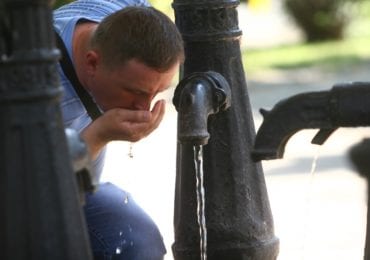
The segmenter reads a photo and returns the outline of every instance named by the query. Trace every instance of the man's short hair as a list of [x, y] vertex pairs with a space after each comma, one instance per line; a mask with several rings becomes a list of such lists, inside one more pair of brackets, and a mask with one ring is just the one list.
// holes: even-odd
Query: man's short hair
[[106, 17], [98, 26], [91, 40], [91, 47], [98, 50], [101, 54], [103, 64], [111, 68], [121, 65], [132, 59], [136, 59], [146, 65], [159, 71], [165, 71], [172, 67], [176, 62], [183, 62], [184, 58], [184, 48], [182, 38], [175, 24], [166, 15], [152, 7], [126, 7]]

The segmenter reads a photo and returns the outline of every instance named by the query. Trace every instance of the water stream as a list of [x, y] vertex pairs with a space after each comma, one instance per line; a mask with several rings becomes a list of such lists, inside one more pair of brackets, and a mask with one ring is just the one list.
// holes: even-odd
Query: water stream
[[302, 251], [302, 255], [301, 260], [307, 259], [305, 257], [306, 253], [307, 233], [310, 229], [309, 224], [310, 226], [309, 219], [310, 221], [311, 207], [311, 202], [313, 191], [315, 173], [316, 173], [317, 162], [320, 154], [321, 149], [322, 145], [317, 145], [317, 150], [314, 156], [311, 166], [311, 170], [310, 170], [308, 187], [306, 195], [305, 204], [305, 213], [303, 223], [303, 228]]
[[205, 196], [204, 185], [203, 162], [203, 146], [197, 145], [199, 146], [194, 146], [194, 158], [196, 177], [196, 185], [197, 207], [197, 218], [199, 226], [200, 238], [200, 252], [201, 260], [207, 260], [207, 231], [206, 227], [205, 208]]

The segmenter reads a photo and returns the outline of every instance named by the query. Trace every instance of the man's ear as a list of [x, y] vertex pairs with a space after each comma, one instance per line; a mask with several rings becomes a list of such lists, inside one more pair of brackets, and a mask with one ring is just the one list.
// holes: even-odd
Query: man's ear
[[86, 65], [87, 73], [92, 75], [96, 73], [95, 72], [100, 61], [100, 57], [98, 53], [97, 52], [93, 50], [89, 50], [86, 54]]

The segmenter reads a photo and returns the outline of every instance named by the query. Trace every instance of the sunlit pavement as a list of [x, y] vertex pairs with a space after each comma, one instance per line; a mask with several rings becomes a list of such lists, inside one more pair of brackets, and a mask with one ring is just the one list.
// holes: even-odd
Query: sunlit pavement
[[[292, 137], [288, 143], [284, 158], [272, 161], [264, 161], [263, 165], [275, 226], [275, 232], [280, 240], [280, 249], [279, 260], [350, 260], [363, 259], [363, 251], [365, 240], [367, 201], [366, 181], [353, 170], [347, 156], [349, 148], [370, 135], [370, 128], [342, 128], [333, 134], [321, 148], [309, 143], [317, 131], [311, 130], [301, 131]], [[176, 154], [176, 112], [171, 101], [173, 88], [163, 95], [168, 104], [165, 118], [159, 128], [150, 136], [133, 145], [133, 159], [129, 155], [129, 144], [125, 142], [114, 142], [109, 145], [108, 156], [102, 181], [111, 181], [131, 193], [137, 201], [157, 223], [164, 237], [168, 252], [166, 260], [173, 259], [171, 249], [173, 241], [173, 213]], [[270, 108], [279, 100], [300, 92], [326, 90], [330, 89], [335, 82], [369, 80], [367, 68], [352, 70], [348, 67], [344, 72], [334, 75], [326, 75], [318, 71], [297, 70], [287, 75], [273, 71], [267, 72], [263, 75], [252, 78], [247, 77], [249, 94], [257, 130], [261, 122], [261, 118], [258, 112], [259, 107]], [[314, 157], [318, 157], [314, 173], [310, 173]], [[242, 21], [246, 14], [238, 14]]]

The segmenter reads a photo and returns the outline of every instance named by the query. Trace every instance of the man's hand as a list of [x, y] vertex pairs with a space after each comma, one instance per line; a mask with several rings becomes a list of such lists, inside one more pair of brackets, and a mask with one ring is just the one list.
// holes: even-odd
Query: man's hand
[[117, 108], [107, 111], [101, 116], [90, 124], [88, 127], [84, 129], [81, 135], [85, 142], [87, 143], [89, 152], [92, 158], [95, 159], [103, 147], [110, 141], [117, 140], [135, 142], [149, 135], [151, 132], [157, 128], [163, 118], [165, 110], [165, 100], [158, 100], [151, 111], [139, 111]]

